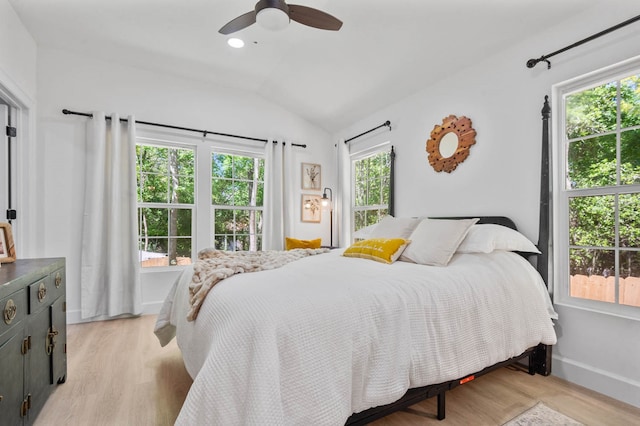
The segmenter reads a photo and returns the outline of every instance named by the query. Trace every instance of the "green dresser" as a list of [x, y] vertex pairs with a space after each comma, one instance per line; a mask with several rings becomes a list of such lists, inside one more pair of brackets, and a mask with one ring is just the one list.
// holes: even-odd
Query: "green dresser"
[[65, 258], [50, 258], [46, 259], [25, 259], [3, 264], [0, 269], [0, 425], [25, 425], [32, 424], [51, 393], [57, 385], [65, 382], [67, 366], [66, 341], [66, 311]]

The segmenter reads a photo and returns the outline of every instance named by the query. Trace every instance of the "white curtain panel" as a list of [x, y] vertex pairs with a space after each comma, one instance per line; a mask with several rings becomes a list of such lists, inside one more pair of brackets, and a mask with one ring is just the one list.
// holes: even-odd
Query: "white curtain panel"
[[338, 241], [344, 247], [348, 246], [352, 243], [351, 236], [352, 231], [351, 214], [352, 183], [351, 168], [351, 157], [349, 145], [341, 139], [338, 143], [338, 186], [340, 189], [340, 201], [336, 214], [341, 220], [338, 226]]
[[263, 227], [263, 250], [284, 250], [284, 237], [289, 236], [293, 226], [293, 216], [294, 212], [293, 197], [294, 185], [292, 173], [292, 155], [291, 144], [281, 143], [275, 143], [268, 141], [265, 147], [265, 177]]
[[118, 114], [112, 114], [110, 122], [106, 120], [104, 112], [93, 112], [93, 119], [87, 122], [86, 166], [81, 261], [81, 300], [82, 318], [111, 317], [127, 314], [138, 315], [142, 313], [141, 292], [137, 243], [136, 204], [136, 185], [135, 122], [133, 117], [128, 117], [128, 123], [121, 123]]

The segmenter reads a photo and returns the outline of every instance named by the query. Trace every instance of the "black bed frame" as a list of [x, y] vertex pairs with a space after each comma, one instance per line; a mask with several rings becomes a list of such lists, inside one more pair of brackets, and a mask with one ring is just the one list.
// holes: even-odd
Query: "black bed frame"
[[[551, 373], [552, 346], [540, 344], [526, 350], [520, 355], [488, 367], [478, 372], [448, 382], [409, 389], [402, 398], [390, 404], [371, 408], [354, 414], [347, 419], [346, 425], [353, 426], [366, 424], [429, 398], [437, 396], [437, 419], [442, 421], [445, 417], [445, 392], [458, 386], [468, 383], [481, 376], [497, 369], [528, 359], [528, 371], [530, 375], [539, 374], [547, 376]], [[551, 247], [549, 238], [550, 232], [550, 212], [549, 145], [550, 140], [549, 129], [550, 108], [547, 95], [542, 110], [542, 145], [539, 230], [538, 248], [541, 252], [537, 259], [537, 268], [548, 287], [549, 269], [549, 262]], [[481, 216], [478, 223], [494, 223], [516, 229], [515, 223], [509, 218], [502, 216]], [[454, 219], [461, 219], [469, 217], [454, 217]], [[532, 254], [521, 254], [527, 256]]]

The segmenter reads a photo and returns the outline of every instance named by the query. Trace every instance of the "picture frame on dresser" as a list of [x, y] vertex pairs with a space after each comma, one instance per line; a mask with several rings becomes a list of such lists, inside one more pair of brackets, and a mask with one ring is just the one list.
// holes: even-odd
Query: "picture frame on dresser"
[[8, 263], [16, 261], [15, 247], [13, 239], [11, 226], [9, 223], [1, 222], [0, 225], [0, 263]]

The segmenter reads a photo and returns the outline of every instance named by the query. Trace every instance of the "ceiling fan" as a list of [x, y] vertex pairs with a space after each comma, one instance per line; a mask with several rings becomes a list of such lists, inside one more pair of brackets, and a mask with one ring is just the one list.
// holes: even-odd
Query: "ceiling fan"
[[300, 5], [289, 5], [283, 0], [261, 0], [256, 3], [254, 10], [239, 16], [229, 22], [220, 29], [219, 33], [227, 35], [243, 29], [257, 22], [266, 28], [274, 30], [282, 29], [288, 25], [291, 19], [301, 24], [320, 29], [336, 31], [340, 29], [342, 25], [342, 21], [324, 12], [314, 8]]

